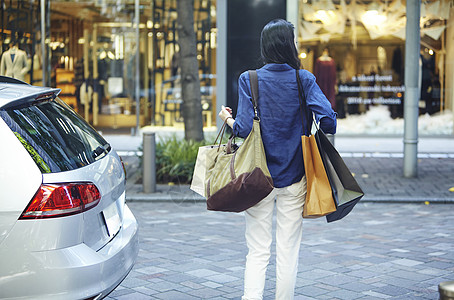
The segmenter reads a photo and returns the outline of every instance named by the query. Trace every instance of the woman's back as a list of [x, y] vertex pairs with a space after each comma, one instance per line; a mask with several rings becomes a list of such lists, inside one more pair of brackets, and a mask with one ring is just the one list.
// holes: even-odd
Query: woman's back
[[[257, 71], [259, 95], [258, 102], [258, 113], [261, 120], [261, 132], [267, 158], [268, 167], [273, 178], [275, 187], [287, 186], [299, 181], [304, 174], [304, 169], [302, 157], [301, 136], [303, 134], [300, 105], [295, 69], [286, 64], [268, 64]], [[310, 108], [319, 118], [328, 117], [331, 121], [321, 127], [331, 133], [335, 130], [335, 114], [323, 94], [315, 83], [315, 77], [310, 73], [304, 70], [299, 71], [307, 101]], [[233, 127], [235, 134], [241, 137], [247, 137], [252, 127], [252, 119], [254, 114], [251, 99], [250, 85], [248, 73], [244, 72], [239, 78], [239, 94], [238, 111], [235, 123]], [[304, 131], [309, 134], [308, 130]]]

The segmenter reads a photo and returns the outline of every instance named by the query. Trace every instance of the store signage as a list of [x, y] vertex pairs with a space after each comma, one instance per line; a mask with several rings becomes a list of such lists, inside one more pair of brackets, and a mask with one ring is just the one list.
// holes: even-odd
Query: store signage
[[338, 91], [339, 95], [345, 97], [347, 101], [347, 104], [375, 104], [394, 105], [398, 105], [402, 103], [402, 95], [405, 90], [405, 85], [395, 85], [392, 75], [381, 75], [375, 74], [373, 75], [360, 75], [352, 77], [352, 81], [348, 84], [340, 84], [338, 87]]

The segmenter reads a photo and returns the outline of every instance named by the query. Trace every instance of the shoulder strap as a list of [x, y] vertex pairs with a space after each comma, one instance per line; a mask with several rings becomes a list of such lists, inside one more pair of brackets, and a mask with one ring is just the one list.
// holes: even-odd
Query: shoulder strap
[[255, 118], [258, 119], [257, 109], [258, 99], [258, 80], [257, 71], [255, 70], [249, 70], [248, 73], [249, 73], [250, 83], [252, 98], [252, 103], [254, 107]]
[[[308, 109], [306, 100], [301, 80], [299, 74], [299, 70], [295, 70], [298, 88], [300, 107], [301, 116], [302, 120], [303, 132], [305, 132], [306, 127], [309, 131], [310, 129], [309, 109]], [[303, 117], [304, 112], [306, 112], [306, 118]], [[306, 124], [304, 124], [304, 119], [306, 119]]]

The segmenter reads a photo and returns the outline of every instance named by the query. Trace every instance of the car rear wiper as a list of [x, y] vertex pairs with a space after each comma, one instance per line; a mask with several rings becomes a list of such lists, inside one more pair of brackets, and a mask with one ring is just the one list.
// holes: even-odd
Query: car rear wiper
[[103, 154], [107, 154], [111, 149], [110, 143], [109, 145], [108, 143], [103, 146], [99, 146], [94, 150], [93, 150], [92, 154], [95, 159], [99, 157], [99, 156]]

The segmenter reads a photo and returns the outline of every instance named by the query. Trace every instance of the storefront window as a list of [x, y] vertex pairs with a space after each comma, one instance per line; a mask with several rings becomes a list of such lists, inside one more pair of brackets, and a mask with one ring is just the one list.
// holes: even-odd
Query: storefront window
[[[0, 7], [0, 50], [1, 62], [0, 75], [13, 77], [26, 82], [36, 84], [42, 84], [42, 49], [39, 44], [39, 40], [41, 40], [41, 33], [38, 29], [40, 20], [39, 13], [39, 3], [35, 3], [28, 1], [4, 1]], [[15, 59], [15, 67], [6, 61], [14, 62]], [[49, 26], [46, 22], [44, 26]]]
[[[181, 104], [183, 100], [181, 96], [181, 86], [179, 60], [179, 52], [177, 28], [178, 24], [176, 10], [177, 0], [173, 1], [154, 1], [152, 9], [152, 17], [148, 22], [148, 45], [151, 50], [148, 52], [150, 65], [150, 76], [155, 88], [153, 97], [156, 105], [153, 120], [154, 125], [166, 125], [183, 126], [182, 120]], [[216, 97], [215, 88], [216, 84], [215, 67], [216, 36], [215, 19], [215, 1], [210, 0], [194, 1], [194, 26], [196, 30], [196, 36], [197, 58], [199, 62], [199, 76], [201, 87], [202, 106], [205, 125], [209, 127], [213, 123]]]
[[[317, 81], [339, 116], [338, 134], [402, 134], [404, 129], [403, 123], [403, 109], [405, 98], [404, 78], [406, 9], [400, 0], [382, 2], [378, 1], [365, 2], [361, 1], [301, 0], [300, 4], [299, 45], [303, 66], [317, 76]], [[421, 4], [421, 42], [419, 86], [420, 90], [419, 105], [419, 131], [420, 135], [453, 134], [453, 102], [451, 82], [452, 75], [446, 59], [449, 48], [454, 47], [447, 40], [449, 19], [450, 1], [426, 1]]]
[[[179, 48], [178, 43], [176, 1], [153, 0], [139, 5], [139, 33], [137, 37], [135, 19], [135, 3], [130, 1], [117, 1], [113, 3], [106, 1], [71, 1], [45, 0], [45, 52], [41, 49], [41, 6], [39, 1], [19, 0], [2, 6], [1, 49], [1, 54], [9, 50], [13, 42], [17, 42], [18, 49], [23, 50], [27, 63], [23, 80], [33, 84], [43, 84], [43, 75], [47, 77], [44, 84], [63, 89], [60, 97], [97, 128], [136, 128], [137, 117], [135, 113], [139, 112], [139, 125], [176, 126], [183, 126], [181, 109], [182, 105], [179, 65]], [[216, 49], [215, 0], [194, 1], [194, 19], [197, 42], [197, 57], [199, 64], [203, 113], [205, 126], [209, 126], [213, 123], [216, 97], [215, 54]], [[137, 53], [139, 53], [139, 105], [137, 105], [136, 84], [136, 63]], [[42, 53], [46, 53], [43, 60]]]

